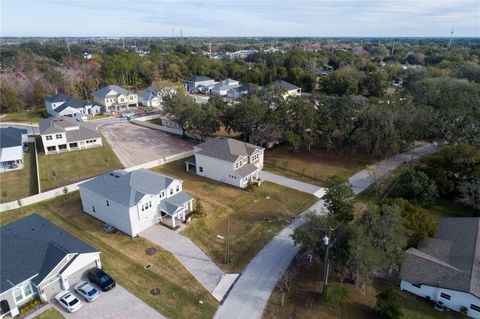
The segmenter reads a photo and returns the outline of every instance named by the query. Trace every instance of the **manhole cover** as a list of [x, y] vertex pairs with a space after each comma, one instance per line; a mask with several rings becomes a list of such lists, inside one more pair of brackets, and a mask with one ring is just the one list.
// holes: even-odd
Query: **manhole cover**
[[155, 254], [156, 253], [156, 249], [152, 247], [151, 248], [147, 248], [145, 251], [146, 254], [150, 256]]
[[157, 287], [152, 289], [151, 288], [150, 293], [151, 295], [156, 296], [160, 294], [160, 288]]

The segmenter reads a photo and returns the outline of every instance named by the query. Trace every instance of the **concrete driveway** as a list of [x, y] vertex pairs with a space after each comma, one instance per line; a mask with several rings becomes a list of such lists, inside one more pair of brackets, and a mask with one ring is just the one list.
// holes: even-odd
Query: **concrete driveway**
[[267, 181], [280, 185], [307, 193], [311, 194], [319, 198], [321, 198], [324, 194], [324, 189], [318, 186], [299, 181], [283, 176], [271, 173], [265, 171], [261, 171], [259, 175], [260, 178]]
[[191, 150], [196, 143], [191, 140], [184, 139], [179, 136], [139, 126], [125, 121], [121, 121], [101, 126], [100, 130], [103, 134], [111, 146], [113, 150], [121, 162], [126, 167], [133, 166], [159, 159], [186, 151]]
[[[140, 318], [145, 319], [165, 319], [165, 317], [160, 314], [155, 310], [121, 286], [117, 284], [115, 288], [107, 292], [102, 292], [98, 299], [91, 303], [85, 302], [78, 294], [74, 294], [82, 301], [83, 305], [81, 309], [75, 313], [68, 313], [54, 300], [50, 301], [61, 313], [66, 318], [82, 318], [109, 319], [113, 318], [122, 319]], [[71, 290], [73, 293], [73, 287]]]

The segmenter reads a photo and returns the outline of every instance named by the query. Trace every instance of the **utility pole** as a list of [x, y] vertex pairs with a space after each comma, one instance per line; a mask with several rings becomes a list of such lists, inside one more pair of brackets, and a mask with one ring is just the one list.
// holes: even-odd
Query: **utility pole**
[[448, 44], [448, 48], [449, 50], [452, 44], [454, 31], [454, 28], [453, 25], [450, 33], [450, 39]]
[[325, 294], [327, 285], [328, 284], [329, 266], [329, 253], [330, 241], [332, 230], [332, 228], [329, 228], [329, 233], [322, 238], [325, 249], [324, 264], [323, 289], [321, 294]]
[[225, 264], [228, 264], [229, 262], [229, 218], [227, 218], [226, 223], [226, 228], [225, 241], [224, 256], [225, 260]]

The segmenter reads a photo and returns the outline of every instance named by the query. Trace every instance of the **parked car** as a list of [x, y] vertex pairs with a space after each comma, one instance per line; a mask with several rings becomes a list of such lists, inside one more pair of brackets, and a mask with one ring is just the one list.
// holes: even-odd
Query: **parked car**
[[74, 288], [75, 292], [76, 292], [88, 302], [92, 302], [98, 298], [100, 294], [98, 290], [89, 283], [85, 281], [81, 281], [75, 285]]
[[96, 284], [103, 291], [108, 291], [115, 287], [116, 286], [116, 282], [106, 273], [102, 270], [102, 269], [97, 268], [90, 270], [88, 273], [88, 277], [91, 282]]
[[55, 299], [67, 312], [72, 313], [78, 311], [82, 306], [82, 304], [80, 300], [70, 292], [65, 290], [58, 293], [55, 297]]

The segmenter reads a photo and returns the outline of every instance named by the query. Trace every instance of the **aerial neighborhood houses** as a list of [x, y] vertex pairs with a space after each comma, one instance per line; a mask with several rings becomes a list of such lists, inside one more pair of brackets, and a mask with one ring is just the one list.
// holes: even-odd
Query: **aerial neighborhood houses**
[[86, 116], [91, 115], [99, 115], [102, 111], [101, 106], [91, 103], [79, 100], [73, 97], [62, 94], [58, 94], [56, 95], [45, 99], [45, 104], [47, 113], [53, 116], [68, 116], [76, 118], [80, 120], [84, 120]]
[[301, 88], [293, 84], [283, 80], [278, 80], [270, 83], [264, 86], [263, 89], [279, 89], [282, 95], [282, 97], [286, 98], [290, 96], [300, 96], [301, 94]]
[[183, 181], [144, 169], [140, 169], [131, 172], [117, 170], [95, 178], [79, 185], [83, 210], [94, 217], [111, 225], [117, 229], [133, 237], [153, 225], [161, 222], [173, 228], [177, 227], [176, 220], [185, 221], [186, 214], [193, 210], [193, 198], [183, 191], [182, 185]]
[[98, 90], [92, 93], [93, 98], [94, 102], [99, 104], [103, 106], [105, 113], [109, 113], [121, 111], [126, 110], [131, 106], [138, 106], [138, 99], [137, 94], [131, 92], [127, 90], [116, 85], [109, 85]]
[[264, 148], [251, 144], [228, 138], [216, 137], [194, 147], [194, 157], [186, 160], [186, 170], [194, 172], [199, 175], [235, 186], [244, 188], [253, 183], [259, 183], [259, 172], [263, 169], [264, 153]]
[[0, 264], [1, 273], [0, 284], [0, 302], [2, 318], [5, 314], [14, 317], [19, 314], [19, 308], [36, 298], [40, 298], [44, 302], [51, 300], [58, 292], [68, 289], [81, 279], [87, 271], [93, 268], [101, 268], [100, 252], [85, 243], [37, 214], [36, 213], [0, 227], [0, 236], [1, 255]]
[[0, 172], [4, 172], [23, 168], [24, 150], [26, 149], [28, 141], [27, 130], [25, 129], [20, 129], [13, 127], [0, 127]]
[[175, 94], [176, 90], [172, 88], [163, 87], [158, 85], [150, 85], [145, 91], [138, 93], [138, 102], [145, 106], [152, 107], [161, 108], [162, 102], [164, 97], [171, 94]]
[[86, 122], [81, 122], [69, 117], [52, 117], [42, 120], [39, 124], [39, 129], [44, 149], [45, 154], [57, 153], [61, 152], [84, 149], [93, 147], [102, 146], [102, 136], [94, 125]]
[[188, 93], [203, 93], [205, 94], [210, 93], [211, 88], [215, 85], [215, 80], [205, 76], [193, 76], [184, 80], [184, 84], [185, 88]]
[[409, 248], [406, 252], [406, 257], [401, 266], [400, 276], [401, 282], [400, 288], [427, 299], [435, 302], [440, 305], [456, 311], [466, 309], [468, 316], [475, 318], [480, 318], [480, 218], [444, 218], [440, 220], [438, 235], [421, 243], [418, 248]]
[[236, 88], [240, 86], [239, 81], [237, 81], [229, 78], [218, 82], [212, 87], [210, 92], [213, 94], [220, 96], [226, 96], [228, 91], [232, 89]]

